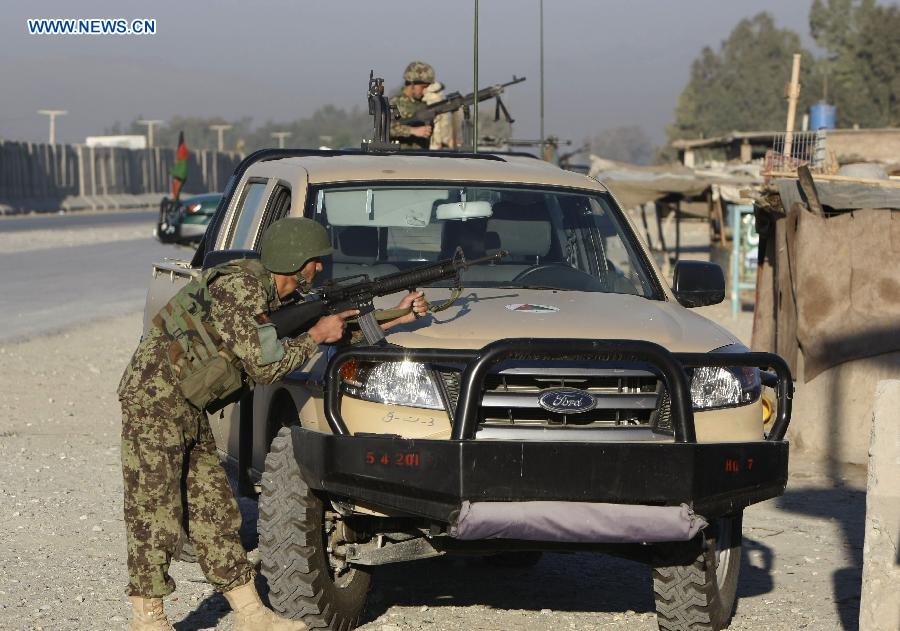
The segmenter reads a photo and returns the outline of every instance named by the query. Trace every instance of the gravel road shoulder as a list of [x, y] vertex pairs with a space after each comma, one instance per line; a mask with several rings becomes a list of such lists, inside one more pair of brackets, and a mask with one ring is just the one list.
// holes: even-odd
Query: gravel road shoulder
[[0, 251], [7, 253], [28, 251], [52, 248], [62, 248], [74, 246], [152, 237], [152, 229], [143, 224], [135, 226], [105, 226], [62, 229], [31, 230], [23, 232], [0, 232]]

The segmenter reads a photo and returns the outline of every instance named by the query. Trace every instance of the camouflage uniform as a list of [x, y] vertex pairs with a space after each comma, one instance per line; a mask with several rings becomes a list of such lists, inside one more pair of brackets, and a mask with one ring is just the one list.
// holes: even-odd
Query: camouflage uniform
[[[426, 137], [418, 137], [411, 134], [412, 126], [399, 123], [392, 119], [391, 126], [391, 139], [399, 142], [401, 148], [405, 149], [422, 150], [428, 150], [430, 143], [430, 139]], [[411, 117], [418, 111], [426, 107], [426, 103], [401, 93], [391, 99], [391, 104], [396, 105], [400, 119], [405, 119]]]
[[[399, 142], [402, 149], [429, 150], [430, 138], [423, 138], [412, 135], [412, 126], [401, 124], [392, 119], [390, 131], [391, 139]], [[432, 84], [435, 79], [434, 70], [429, 64], [419, 61], [414, 61], [409, 64], [404, 72], [404, 80], [406, 84], [415, 83]], [[401, 120], [412, 116], [427, 105], [420, 99], [416, 99], [402, 92], [391, 98], [391, 104], [396, 106]]]
[[[225, 592], [249, 582], [254, 576], [238, 534], [242, 517], [218, 457], [207, 414], [188, 402], [180, 388], [169, 355], [173, 339], [156, 324], [145, 334], [122, 378], [118, 392], [123, 411], [122, 460], [124, 479], [124, 514], [127, 538], [129, 580], [128, 595], [154, 599], [171, 594], [175, 587], [167, 571], [180, 536], [185, 510], [188, 531], [205, 575], [216, 590]], [[275, 355], [262, 347], [255, 317], [281, 305], [270, 273], [255, 261], [238, 262], [239, 271], [215, 278], [209, 285], [211, 301], [203, 318], [221, 337], [223, 346], [238, 358], [242, 369], [252, 383], [272, 383], [304, 364], [319, 348], [308, 335], [278, 341]], [[191, 283], [180, 291], [189, 291]]]

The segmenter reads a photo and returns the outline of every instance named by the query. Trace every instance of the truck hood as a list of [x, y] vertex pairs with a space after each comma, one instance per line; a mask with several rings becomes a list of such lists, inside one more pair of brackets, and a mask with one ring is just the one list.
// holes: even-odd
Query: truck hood
[[[389, 342], [409, 348], [450, 348], [475, 349], [502, 338], [529, 337], [547, 337], [605, 339], [631, 339], [655, 342], [673, 352], [705, 352], [740, 341], [725, 329], [673, 302], [651, 300], [631, 295], [588, 292], [491, 288], [467, 289], [451, 307], [414, 323], [396, 327], [386, 336]], [[449, 290], [432, 288], [427, 290], [427, 298], [435, 305], [447, 300]]]

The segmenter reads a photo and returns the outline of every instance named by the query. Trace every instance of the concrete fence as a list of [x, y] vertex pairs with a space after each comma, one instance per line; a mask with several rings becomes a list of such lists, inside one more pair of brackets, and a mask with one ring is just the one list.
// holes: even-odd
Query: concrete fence
[[[54, 145], [18, 142], [0, 142], [0, 214], [12, 214], [20, 212], [90, 209], [112, 209], [158, 205], [160, 199], [171, 191], [169, 171], [175, 160], [175, 150], [167, 148], [132, 149], [58, 144]], [[187, 182], [183, 191], [188, 194], [221, 191], [242, 156], [239, 152], [190, 151]]]

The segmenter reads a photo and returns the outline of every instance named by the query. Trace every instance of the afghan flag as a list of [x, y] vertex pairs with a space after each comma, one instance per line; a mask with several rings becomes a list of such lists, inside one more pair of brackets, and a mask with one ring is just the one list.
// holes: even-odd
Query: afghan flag
[[170, 171], [172, 179], [172, 191], [173, 201], [177, 202], [182, 189], [187, 177], [189, 153], [184, 142], [184, 135], [182, 130], [179, 135], [178, 145], [175, 157], [175, 162]]

